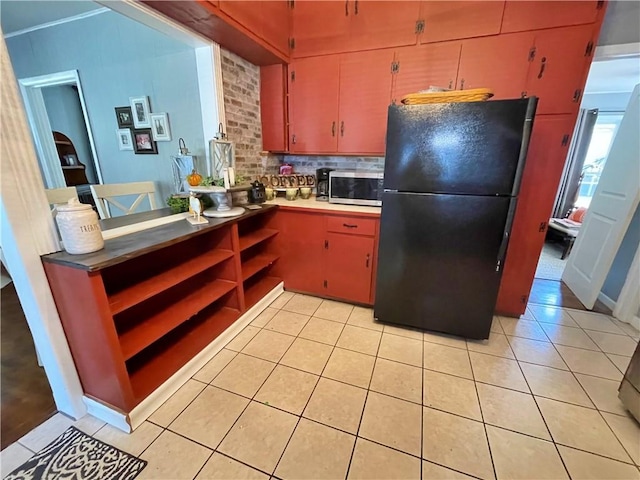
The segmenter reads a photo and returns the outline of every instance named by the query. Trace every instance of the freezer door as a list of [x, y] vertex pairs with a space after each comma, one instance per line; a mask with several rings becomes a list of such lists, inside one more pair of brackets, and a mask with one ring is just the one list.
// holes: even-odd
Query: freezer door
[[517, 195], [537, 101], [533, 98], [513, 100], [403, 106], [393, 105], [389, 107], [384, 178], [384, 188], [389, 190], [424, 193], [457, 193], [477, 195]]
[[510, 198], [435, 194], [384, 193], [383, 198], [374, 315], [379, 321], [411, 326], [476, 339], [488, 338], [500, 281], [502, 260], [508, 239], [509, 219], [515, 199]]

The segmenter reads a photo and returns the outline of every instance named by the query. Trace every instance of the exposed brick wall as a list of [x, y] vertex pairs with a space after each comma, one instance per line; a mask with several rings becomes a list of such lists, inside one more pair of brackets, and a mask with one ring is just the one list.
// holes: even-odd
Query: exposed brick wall
[[260, 72], [259, 68], [231, 52], [221, 49], [221, 59], [223, 88], [226, 122], [226, 129], [229, 139], [235, 143], [236, 163], [237, 174], [254, 177], [264, 172], [263, 164], [266, 160], [261, 156], [262, 144], [260, 109]]
[[285, 161], [293, 165], [295, 171], [302, 173], [314, 173], [317, 168], [327, 167], [336, 169], [380, 171], [384, 169], [384, 157], [353, 157], [331, 156], [279, 155], [262, 155], [262, 142], [260, 108], [260, 68], [226, 50], [221, 49], [223, 90], [226, 120], [226, 130], [229, 137], [235, 144], [237, 173], [253, 179], [262, 175], [277, 173], [278, 165]]

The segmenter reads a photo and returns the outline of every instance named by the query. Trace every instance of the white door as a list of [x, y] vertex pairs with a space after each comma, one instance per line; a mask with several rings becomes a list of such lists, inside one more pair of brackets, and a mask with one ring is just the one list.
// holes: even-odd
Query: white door
[[592, 309], [640, 199], [640, 85], [636, 85], [611, 148], [604, 168], [572, 252], [569, 257], [562, 279], [588, 309]]

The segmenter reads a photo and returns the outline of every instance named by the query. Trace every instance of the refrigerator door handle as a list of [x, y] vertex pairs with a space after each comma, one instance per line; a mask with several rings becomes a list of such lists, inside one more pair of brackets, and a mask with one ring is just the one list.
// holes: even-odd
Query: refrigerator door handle
[[510, 234], [517, 205], [517, 201], [514, 197], [509, 206], [505, 228], [503, 234], [502, 241], [498, 250], [496, 268], [496, 272], [500, 272], [502, 270], [508, 245]]
[[509, 237], [509, 232], [505, 231], [503, 235], [503, 239], [499, 248], [497, 258], [496, 268], [496, 272], [500, 271], [503, 265], [504, 261], [504, 257], [505, 255]]

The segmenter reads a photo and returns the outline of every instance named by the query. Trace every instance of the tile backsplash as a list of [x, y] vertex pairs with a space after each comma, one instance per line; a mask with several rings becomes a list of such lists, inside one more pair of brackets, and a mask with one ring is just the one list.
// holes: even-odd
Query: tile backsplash
[[294, 171], [300, 173], [310, 173], [315, 174], [316, 169], [321, 168], [330, 168], [342, 170], [384, 171], [384, 157], [319, 156], [291, 155], [282, 155], [280, 158], [281, 163], [289, 163], [294, 167]]

